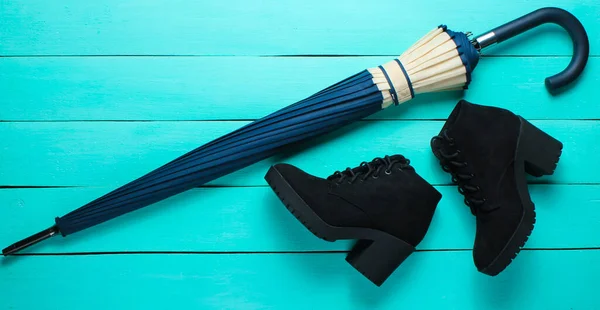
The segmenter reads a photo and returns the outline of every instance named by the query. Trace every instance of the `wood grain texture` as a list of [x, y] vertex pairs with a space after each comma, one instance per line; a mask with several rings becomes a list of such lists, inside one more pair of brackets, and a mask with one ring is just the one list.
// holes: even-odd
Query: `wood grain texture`
[[[547, 94], [542, 80], [567, 66], [572, 49], [568, 35], [557, 26], [546, 25], [484, 52], [468, 91], [423, 96], [324, 137], [291, 147], [274, 157], [211, 183], [67, 238], [55, 238], [30, 249], [27, 256], [0, 259], [0, 308], [7, 309], [347, 309], [600, 309], [596, 283], [600, 275], [600, 173], [600, 104], [600, 3], [596, 0], [461, 1], [327, 0], [280, 1], [204, 0], [59, 1], [0, 1], [0, 220], [0, 247], [50, 226], [55, 218], [208, 141], [307, 96], [362, 69], [380, 64], [399, 54], [436, 25], [447, 23], [450, 29], [480, 33], [541, 7], [556, 6], [569, 10], [580, 19], [588, 31], [592, 56], [584, 73], [574, 86], [556, 97]], [[461, 96], [475, 103], [504, 107], [528, 119], [566, 144], [555, 176], [530, 180], [530, 188], [537, 212], [537, 224], [526, 247], [506, 271], [493, 278], [476, 272], [471, 254], [476, 221], [432, 155], [428, 144]], [[381, 288], [375, 287], [343, 260], [352, 242], [328, 243], [316, 238], [294, 219], [265, 184], [263, 177], [270, 164], [287, 161], [321, 177], [378, 156], [397, 153], [408, 156], [419, 173], [444, 194], [426, 238], [412, 255]]]
[[[397, 309], [409, 307], [423, 309], [595, 309], [598, 305], [597, 288], [594, 284], [600, 274], [600, 251], [524, 251], [505, 272], [494, 278], [478, 273], [473, 265], [471, 252], [437, 252], [413, 253], [381, 288], [377, 288], [344, 261], [344, 254], [242, 255], [121, 255], [97, 256], [21, 257], [12, 261], [4, 260], [0, 269], [0, 290], [4, 293], [3, 304], [12, 309], [36, 309], [43, 308], [80, 309], [83, 304], [99, 309], [169, 309], [174, 307], [189, 309]], [[35, 298], [31, 298], [31, 292], [35, 292]]]
[[[193, 190], [83, 232], [63, 238], [59, 236], [32, 248], [29, 253], [118, 252], [160, 251], [207, 252], [275, 252], [298, 251], [344, 251], [350, 248], [354, 242], [339, 241], [332, 243], [316, 238], [295, 219], [281, 203], [267, 186], [250, 188], [206, 188]], [[600, 223], [600, 185], [531, 185], [530, 189], [537, 213], [536, 226], [526, 248], [600, 248], [600, 241], [597, 237], [597, 228]], [[4, 224], [3, 229], [7, 232], [0, 235], [0, 245], [5, 245], [50, 226], [55, 218], [105, 193], [105, 188], [64, 188], [60, 189], [0, 189], [0, 218], [11, 219]], [[426, 250], [457, 249], [472, 249], [476, 222], [454, 186], [436, 187], [443, 195], [428, 233], [417, 249]]]
[[[541, 7], [552, 5], [569, 10], [581, 20], [589, 34], [593, 54], [598, 56], [600, 4], [595, 0], [555, 0], [550, 3], [546, 0], [519, 1], [515, 6], [501, 0], [486, 1], [464, 0], [458, 4], [443, 0], [411, 1], [378, 0], [372, 1], [348, 0], [343, 3], [333, 0], [282, 1], [270, 0], [248, 2], [244, 0], [217, 1], [161, 0], [139, 0], [123, 2], [116, 0], [90, 1], [66, 0], [57, 5], [43, 0], [3, 1], [1, 8], [3, 17], [0, 21], [0, 55], [276, 55], [321, 54], [338, 55], [397, 55], [430, 30], [442, 23], [457, 31], [471, 31], [475, 34], [480, 34]], [[520, 39], [507, 42], [489, 53], [497, 55], [571, 55], [572, 48], [567, 34], [557, 26], [544, 26], [523, 35]]]
[[[0, 89], [2, 105], [0, 120], [11, 121], [102, 120], [214, 120], [257, 119], [306, 97], [319, 90], [359, 71], [388, 61], [391, 57], [353, 57], [331, 58], [307, 57], [292, 58], [264, 57], [57, 57], [28, 58], [0, 58]], [[575, 87], [559, 96], [551, 96], [544, 87], [544, 78], [562, 70], [570, 60], [566, 57], [520, 58], [488, 58], [480, 60], [468, 91], [422, 95], [398, 107], [391, 107], [375, 115], [370, 119], [442, 119], [447, 117], [461, 95], [473, 102], [506, 108], [529, 119], [600, 119], [600, 105], [596, 101], [600, 96], [600, 75], [594, 73], [600, 71], [600, 58], [592, 58]]]
[[[0, 133], [5, 139], [0, 140], [0, 149], [4, 150], [3, 159], [0, 163], [0, 185], [15, 186], [116, 186], [124, 184], [165, 163], [213, 139], [242, 126], [245, 122], [84, 122], [0, 123]], [[357, 166], [360, 162], [389, 154], [402, 154], [408, 157], [419, 173], [432, 184], [449, 184], [449, 176], [441, 170], [430, 148], [430, 139], [440, 131], [443, 121], [363, 121], [327, 135], [287, 149], [277, 155], [208, 184], [222, 186], [253, 186], [266, 184], [263, 178], [270, 165], [280, 162], [287, 162], [297, 165], [310, 173], [325, 177], [340, 169]], [[600, 183], [600, 162], [596, 159], [600, 149], [600, 121], [534, 121], [533, 123], [564, 143], [563, 155], [554, 175], [536, 179], [536, 182], [569, 183]]]

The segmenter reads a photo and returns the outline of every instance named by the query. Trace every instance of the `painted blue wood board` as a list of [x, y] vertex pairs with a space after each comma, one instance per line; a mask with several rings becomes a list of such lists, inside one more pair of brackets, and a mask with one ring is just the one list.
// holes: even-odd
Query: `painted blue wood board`
[[[446, 24], [453, 30], [480, 34], [541, 7], [556, 6], [567, 9], [580, 18], [589, 33], [592, 54], [598, 55], [600, 4], [595, 0], [568, 0], [490, 1], [464, 0], [458, 3], [441, 0], [414, 1], [376, 0], [371, 1], [349, 0], [342, 2], [331, 0], [281, 1], [277, 0], [250, 1], [242, 0], [219, 1], [159, 0], [139, 0], [123, 2], [118, 0], [87, 1], [63, 0], [59, 5], [43, 0], [25, 0], [21, 1], [3, 1], [1, 8], [3, 17], [0, 21], [0, 55], [256, 55], [398, 55], [426, 33], [441, 24]], [[570, 55], [572, 47], [566, 32], [556, 26], [545, 26], [523, 35], [519, 40], [510, 41], [487, 53], [497, 55]]]
[[[315, 237], [296, 220], [279, 201], [269, 188], [265, 186], [229, 188], [220, 187], [196, 189], [86, 231], [63, 238], [55, 238], [30, 249], [29, 253], [118, 252], [178, 251], [193, 252], [275, 252], [298, 251], [333, 251], [348, 250], [354, 242], [325, 242]], [[600, 185], [530, 185], [532, 199], [536, 205], [537, 221], [535, 229], [526, 246], [530, 249], [548, 248], [561, 249], [588, 248], [600, 247], [597, 231], [600, 221]], [[60, 216], [106, 192], [107, 188], [52, 188], [48, 189], [0, 189], [0, 218], [19, 219], [15, 221], [8, 221], [3, 225], [6, 232], [0, 235], [0, 244], [7, 244], [22, 236], [29, 235], [50, 226], [56, 216]], [[431, 228], [418, 249], [425, 250], [460, 249], [471, 249], [474, 241], [475, 219], [471, 214], [469, 208], [461, 204], [462, 198], [453, 186], [437, 186], [443, 197], [436, 211]]]
[[[4, 159], [0, 164], [0, 184], [12, 186], [120, 186], [204, 143], [240, 127], [248, 122], [236, 121], [200, 121], [152, 122], [12, 122], [0, 123], [0, 134], [6, 138], [0, 141], [0, 148], [5, 150]], [[430, 148], [430, 139], [437, 134], [443, 125], [443, 121], [362, 121], [322, 137], [297, 145], [270, 158], [210, 183], [215, 186], [246, 186], [267, 185], [263, 178], [269, 166], [282, 161], [294, 164], [313, 174], [325, 177], [340, 169], [357, 166], [362, 161], [389, 154], [405, 154], [419, 173], [430, 182], [436, 184], [449, 184], [451, 177], [441, 170]], [[538, 182], [600, 184], [600, 163], [597, 159], [600, 152], [600, 120], [541, 120], [532, 122], [564, 143], [564, 151], [555, 175], [531, 180]]]
[[344, 254], [294, 254], [156, 255], [116, 255], [21, 257], [12, 261], [4, 260], [0, 266], [0, 289], [4, 295], [2, 301], [6, 308], [21, 309], [57, 308], [66, 309], [81, 309], [82, 305], [99, 309], [309, 309], [502, 309], [597, 309], [599, 300], [596, 283], [600, 268], [600, 251], [523, 251], [507, 271], [494, 278], [478, 273], [473, 265], [471, 251], [415, 253], [378, 289], [344, 261]]
[[[0, 88], [2, 107], [0, 120], [11, 121], [103, 120], [212, 120], [257, 119], [314, 93], [361, 70], [387, 62], [391, 57], [130, 57], [46, 57], [0, 58]], [[473, 75], [473, 80], [468, 91], [421, 95], [399, 107], [392, 107], [374, 115], [371, 119], [443, 119], [449, 114], [457, 100], [464, 96], [467, 100], [505, 108], [531, 119], [600, 119], [600, 105], [596, 102], [600, 95], [600, 74], [600, 58], [590, 59], [587, 69], [577, 82], [577, 86], [559, 96], [551, 96], [544, 87], [544, 79], [562, 70], [570, 61], [566, 57], [493, 58], [485, 57], [480, 62]]]
[[[597, 280], [600, 276], [600, 164], [598, 160], [600, 133], [600, 2], [595, 0], [463, 1], [459, 3], [437, 0], [411, 2], [386, 0], [364, 1], [306, 0], [302, 1], [138, 0], [60, 1], [25, 0], [0, 2], [0, 214], [0, 247], [49, 226], [55, 218], [222, 134], [305, 97], [360, 70], [388, 61], [441, 22], [453, 29], [480, 33], [542, 6], [559, 6], [576, 14], [589, 32], [592, 56], [583, 75], [572, 88], [557, 96], [548, 95], [543, 85], [544, 78], [561, 70], [569, 61], [572, 46], [565, 31], [549, 24], [484, 52], [468, 91], [421, 96], [399, 107], [387, 109], [362, 122], [298, 146], [227, 177], [68, 238], [56, 238], [27, 250], [27, 256], [0, 259], [0, 308], [5, 309], [142, 309], [168, 308], [235, 309], [600, 309]], [[316, 238], [294, 219], [261, 179], [269, 165], [285, 160], [321, 177], [373, 157], [395, 153], [408, 155], [418, 172], [444, 193], [428, 234], [418, 249], [380, 289], [370, 283], [343, 260], [352, 242], [325, 242]], [[431, 154], [428, 140], [437, 133], [456, 102], [462, 97], [473, 102], [507, 108], [529, 119], [566, 145], [555, 176], [529, 179], [538, 221], [526, 248], [506, 271], [494, 278], [477, 273], [472, 261], [475, 220]]]

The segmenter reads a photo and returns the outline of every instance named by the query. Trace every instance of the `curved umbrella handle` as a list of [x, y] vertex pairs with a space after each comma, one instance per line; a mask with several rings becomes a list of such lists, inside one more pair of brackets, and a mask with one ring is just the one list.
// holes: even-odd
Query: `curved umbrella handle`
[[496, 28], [474, 39], [473, 42], [476, 48], [480, 50], [495, 43], [499, 43], [533, 28], [546, 23], [554, 23], [564, 28], [569, 34], [573, 42], [573, 55], [570, 63], [563, 71], [555, 75], [546, 78], [545, 83], [548, 90], [552, 92], [574, 81], [582, 72], [587, 62], [589, 55], [589, 42], [587, 34], [581, 22], [573, 15], [567, 11], [559, 8], [549, 7], [539, 9]]

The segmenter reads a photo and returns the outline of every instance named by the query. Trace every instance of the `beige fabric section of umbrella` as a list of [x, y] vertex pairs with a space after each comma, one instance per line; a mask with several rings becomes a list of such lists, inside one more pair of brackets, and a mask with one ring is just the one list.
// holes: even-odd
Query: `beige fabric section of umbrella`
[[[458, 53], [454, 40], [441, 28], [436, 28], [423, 37], [398, 58], [407, 72], [415, 94], [463, 89], [467, 81], [466, 70]], [[409, 87], [409, 83], [397, 62], [394, 60], [382, 65], [394, 86], [399, 104], [412, 99]], [[377, 85], [383, 96], [382, 109], [394, 104], [390, 91], [391, 88], [383, 72], [379, 67], [367, 69], [373, 76], [373, 83]]]

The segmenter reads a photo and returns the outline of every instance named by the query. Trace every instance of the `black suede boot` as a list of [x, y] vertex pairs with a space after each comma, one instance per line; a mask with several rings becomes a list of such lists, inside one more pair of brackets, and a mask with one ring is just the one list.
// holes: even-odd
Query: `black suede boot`
[[504, 109], [473, 104], [463, 100], [458, 103], [440, 132], [431, 142], [434, 154], [440, 161], [444, 170], [452, 174], [452, 181], [459, 185], [459, 192], [465, 196], [465, 203], [476, 217], [476, 234], [473, 252], [475, 265], [480, 272], [494, 276], [506, 268], [516, 256], [527, 240], [533, 229], [535, 221], [535, 210], [528, 191], [525, 172], [536, 177], [553, 174], [562, 151], [562, 143], [543, 132], [524, 119]]
[[441, 198], [441, 194], [418, 175], [410, 165], [408, 160], [399, 154], [375, 159], [369, 163], [363, 162], [359, 167], [335, 173], [326, 179], [315, 177], [289, 164], [278, 164], [270, 168], [265, 178], [280, 199], [298, 220], [302, 222], [314, 235], [328, 241], [343, 239], [359, 239], [345, 260], [377, 285], [381, 285], [396, 268], [414, 251], [414, 247], [420, 243], [428, 229], [437, 204]]

